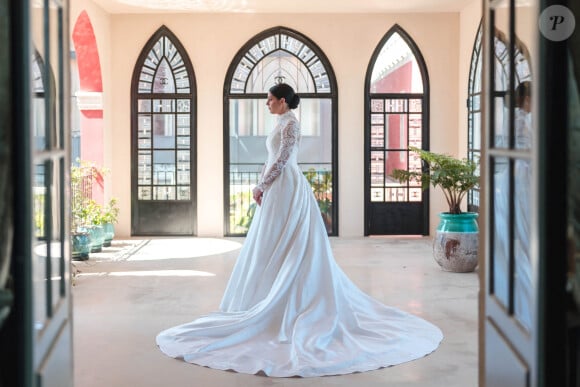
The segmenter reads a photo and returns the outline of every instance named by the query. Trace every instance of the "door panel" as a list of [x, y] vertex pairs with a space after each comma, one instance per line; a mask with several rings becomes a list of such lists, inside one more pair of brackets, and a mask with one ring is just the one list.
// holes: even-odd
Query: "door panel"
[[383, 234], [390, 235], [421, 235], [424, 231], [422, 220], [424, 215], [424, 207], [423, 203], [403, 203], [391, 202], [388, 207], [381, 203], [370, 203], [370, 214], [369, 221], [371, 230], [379, 231]]
[[510, 0], [486, 1], [486, 29], [487, 53], [485, 67], [489, 75], [486, 86], [486, 127], [483, 138], [484, 148], [482, 154], [485, 161], [484, 220], [484, 254], [486, 258], [485, 278], [485, 317], [482, 326], [485, 339], [484, 376], [486, 386], [503, 387], [538, 386], [538, 342], [541, 319], [539, 312], [540, 275], [538, 264], [540, 258], [537, 241], [540, 230], [537, 223], [540, 213], [538, 209], [540, 172], [537, 168], [540, 153], [537, 139], [540, 133], [538, 124], [540, 100], [537, 92], [541, 72], [533, 74], [530, 70], [539, 68], [537, 43], [539, 39], [537, 28], [529, 27], [537, 23], [539, 3], [535, 1], [519, 4]]
[[168, 203], [154, 201], [150, 202], [143, 201], [138, 203], [138, 212], [139, 216], [136, 221], [136, 234], [141, 235], [192, 235], [193, 231], [192, 224], [194, 217], [193, 209], [190, 202], [181, 203], [176, 201]]
[[73, 365], [72, 343], [71, 341], [72, 335], [70, 323], [63, 325], [54, 338], [53, 344], [46, 357], [39, 367], [36, 374], [36, 387], [55, 387], [72, 386], [71, 376], [69, 372], [63, 372], [63, 364]]
[[486, 354], [486, 373], [485, 378], [487, 386], [500, 387], [525, 387], [529, 386], [529, 370], [525, 362], [520, 359], [517, 353], [511, 349], [509, 341], [505, 340], [493, 324], [488, 321], [486, 323], [486, 340], [488, 346], [494, 348], [494, 351], [488, 351]]

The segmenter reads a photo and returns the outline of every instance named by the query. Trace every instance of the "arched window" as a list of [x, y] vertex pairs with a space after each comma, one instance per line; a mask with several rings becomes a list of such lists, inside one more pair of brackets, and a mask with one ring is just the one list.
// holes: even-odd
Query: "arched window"
[[224, 87], [224, 187], [225, 235], [246, 235], [255, 208], [250, 191], [258, 181], [262, 167], [267, 158], [265, 138], [275, 125], [275, 117], [269, 113], [265, 104], [268, 90], [277, 83], [283, 82], [292, 86], [301, 97], [300, 105], [295, 112], [301, 124], [302, 138], [298, 161], [311, 185], [320, 207], [329, 235], [338, 235], [337, 194], [334, 188], [337, 184], [337, 88], [333, 71], [324, 53], [310, 40], [298, 32], [282, 27], [276, 27], [258, 34], [242, 47], [233, 60], [228, 71]]
[[429, 86], [427, 70], [420, 51], [409, 35], [396, 24], [383, 38], [373, 53], [367, 72], [365, 86], [365, 235], [428, 234], [428, 218], [429, 210], [428, 191], [422, 191], [420, 183], [412, 182], [402, 184], [390, 177], [393, 169], [421, 170], [421, 162], [417, 155], [408, 151], [409, 146], [428, 149], [429, 132], [428, 128]]
[[[471, 60], [468, 90], [468, 140], [467, 155], [470, 160], [479, 161], [481, 154], [481, 124], [482, 62], [481, 48], [482, 36], [482, 27], [480, 23], [474, 44]], [[494, 140], [496, 146], [505, 147], [507, 143], [507, 127], [503, 124], [507, 118], [507, 105], [505, 101], [509, 86], [510, 63], [509, 62], [507, 36], [497, 29], [494, 36], [494, 68], [496, 74], [494, 78], [496, 84], [494, 89], [496, 116], [496, 136]], [[514, 81], [516, 87], [522, 82], [531, 80], [531, 75], [529, 63], [529, 54], [527, 48], [517, 39], [514, 47], [515, 75]], [[479, 207], [479, 200], [480, 194], [479, 185], [468, 193], [468, 211], [478, 212]], [[505, 127], [506, 131], [498, 130]]]
[[[482, 25], [480, 24], [477, 33], [472, 53], [469, 76], [467, 109], [468, 107], [468, 137], [467, 156], [469, 160], [475, 161], [479, 162], [481, 155], [481, 133], [482, 117], [481, 106], [482, 84], [482, 58], [481, 51], [482, 47], [481, 43], [482, 39]], [[478, 184], [474, 189], [470, 190], [468, 194], [467, 206], [469, 211], [477, 212], [479, 208], [480, 193]], [[477, 172], [479, 175], [479, 167]]]
[[196, 209], [195, 205], [196, 157], [196, 128], [195, 124], [196, 110], [195, 92], [196, 88], [193, 68], [184, 48], [174, 34], [163, 25], [145, 45], [135, 67], [132, 84], [132, 235], [195, 235], [195, 225]]

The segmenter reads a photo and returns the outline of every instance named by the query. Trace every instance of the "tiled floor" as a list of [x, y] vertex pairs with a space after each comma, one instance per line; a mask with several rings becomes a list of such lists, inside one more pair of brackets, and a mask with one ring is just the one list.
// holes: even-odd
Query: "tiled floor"
[[428, 356], [405, 364], [365, 373], [319, 378], [272, 378], [214, 370], [182, 362], [163, 355], [156, 346], [154, 339], [158, 332], [171, 326], [186, 322], [217, 308], [243, 239], [192, 238], [114, 241], [113, 246], [91, 256], [87, 262], [74, 262], [78, 270], [73, 291], [74, 313], [75, 387], [188, 387], [345, 386], [367, 387], [382, 386], [460, 387], [477, 387], [477, 295], [479, 287], [477, 273], [456, 274], [441, 271], [432, 258], [430, 238], [332, 238], [331, 242], [337, 261], [353, 281], [363, 290], [384, 303], [418, 315], [440, 326], [445, 336], [440, 348]]

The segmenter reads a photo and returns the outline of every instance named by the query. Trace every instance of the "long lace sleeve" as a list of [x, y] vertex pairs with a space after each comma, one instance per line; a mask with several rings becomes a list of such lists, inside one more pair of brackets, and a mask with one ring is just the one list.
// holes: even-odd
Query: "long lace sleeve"
[[263, 191], [273, 183], [274, 181], [281, 173], [292, 153], [293, 147], [297, 144], [299, 137], [299, 128], [295, 121], [291, 120], [286, 125], [281, 131], [281, 138], [280, 147], [276, 160], [268, 170], [263, 175], [257, 187], [259, 189]]

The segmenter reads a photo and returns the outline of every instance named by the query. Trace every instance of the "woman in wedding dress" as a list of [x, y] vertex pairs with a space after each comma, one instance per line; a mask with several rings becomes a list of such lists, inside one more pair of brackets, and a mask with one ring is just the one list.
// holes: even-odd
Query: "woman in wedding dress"
[[162, 351], [169, 356], [207, 367], [251, 374], [261, 373], [276, 377], [337, 375], [372, 370], [402, 363], [427, 355], [437, 348], [443, 336], [439, 328], [424, 320], [395, 308], [385, 306], [359, 290], [347, 277], [335, 262], [325, 227], [311, 187], [297, 164], [297, 156], [300, 139], [300, 126], [292, 110], [298, 106], [300, 98], [287, 84], [277, 84], [268, 93], [267, 105], [271, 113], [279, 115], [277, 125], [267, 138], [268, 159], [258, 185], [252, 191], [258, 205], [218, 311], [164, 331], [157, 336], [157, 343]]

